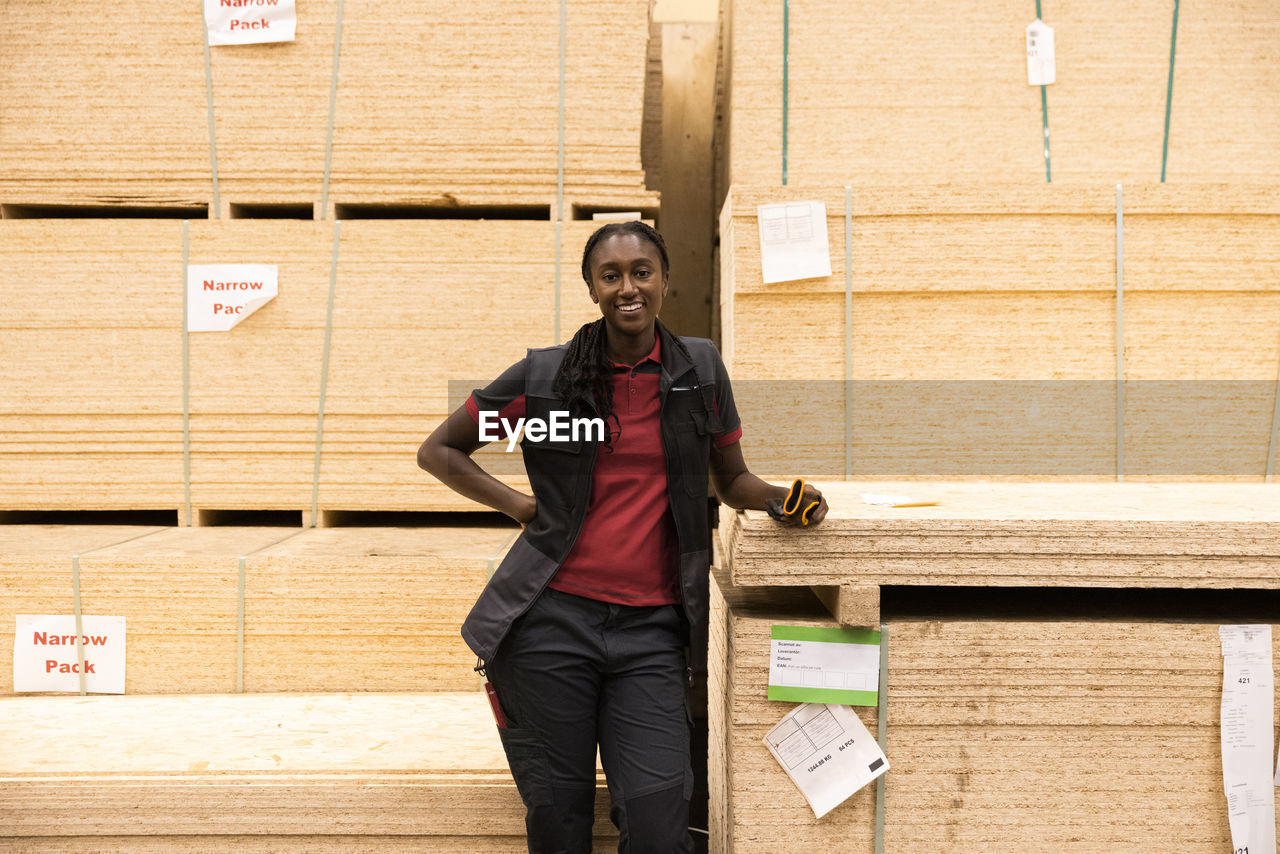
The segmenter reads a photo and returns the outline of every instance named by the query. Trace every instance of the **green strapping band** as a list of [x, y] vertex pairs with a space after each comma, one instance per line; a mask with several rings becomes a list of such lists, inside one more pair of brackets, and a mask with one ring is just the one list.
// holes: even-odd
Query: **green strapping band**
[[210, 48], [208, 38], [208, 25], [204, 16], [203, 5], [203, 0], [200, 0], [201, 13], [200, 18], [203, 36], [207, 102], [210, 145], [212, 183], [213, 195], [213, 218], [220, 218], [219, 180], [218, 175], [216, 145], [216, 138]]
[[1124, 340], [1123, 309], [1123, 214], [1122, 185], [1117, 183], [1115, 204], [1116, 216], [1116, 481], [1124, 481], [1124, 421], [1125, 404], [1124, 391]]
[[1271, 483], [1272, 478], [1278, 434], [1280, 432], [1280, 369], [1278, 369], [1273, 414], [1264, 482]]
[[[1050, 135], [1047, 114], [1047, 97], [1046, 86], [1042, 84], [1040, 88], [1042, 111], [1043, 143], [1043, 149], [1047, 183], [1051, 183], [1050, 142]], [[1041, 1], [1037, 0], [1036, 5], [1036, 16], [1037, 20], [1043, 20], [1041, 10]]]
[[789, 0], [784, 0], [783, 9], [784, 13], [783, 30], [783, 66], [782, 89], [782, 154], [781, 185], [786, 186], [788, 182], [788, 135], [789, 113]]
[[565, 146], [566, 125], [565, 88], [567, 41], [567, 0], [561, 0], [559, 10], [559, 45], [557, 134], [558, 138], [557, 159], [557, 187], [555, 221], [555, 248], [554, 285], [555, 291], [553, 329], [553, 345], [559, 345], [561, 336], [561, 255], [563, 208], [564, 202]]
[[486, 580], [491, 579], [496, 569], [499, 556], [505, 553], [522, 531], [522, 529], [516, 531], [491, 555], [487, 558], [486, 575]]
[[1172, 98], [1174, 74], [1174, 65], [1176, 49], [1176, 40], [1179, 5], [1179, 0], [1174, 0], [1174, 4], [1169, 65], [1164, 132], [1161, 173], [1161, 183], [1165, 182], [1167, 162]]
[[312, 511], [310, 527], [318, 527], [318, 500], [320, 480], [324, 417], [325, 413], [330, 356], [340, 239], [340, 220], [334, 219], [333, 244], [324, 341], [323, 348], [321, 384], [318, 407], [315, 455], [314, 459]]
[[[880, 655], [877, 718], [877, 741], [882, 751], [887, 754], [887, 710], [889, 658], [888, 653], [888, 624], [881, 622], [880, 627]], [[885, 804], [886, 772], [877, 778], [876, 787], [875, 830], [875, 841], [874, 848], [875, 854], [884, 854]]]
[[73, 603], [78, 667], [79, 695], [87, 695], [87, 675], [85, 671], [85, 664], [83, 641], [83, 622], [81, 600], [80, 568], [79, 555], [72, 556]]
[[338, 74], [343, 17], [343, 0], [338, 0], [330, 94], [328, 122], [325, 155], [320, 219], [326, 219], [328, 193], [330, 180]]
[[845, 480], [852, 480], [853, 402], [852, 330], [852, 217], [851, 186], [845, 186], [845, 338], [844, 347], [845, 415]]
[[188, 276], [189, 242], [189, 221], [183, 220], [182, 308], [183, 410], [183, 453], [185, 520], [188, 527], [192, 525], [191, 484], [190, 401], [189, 313]]

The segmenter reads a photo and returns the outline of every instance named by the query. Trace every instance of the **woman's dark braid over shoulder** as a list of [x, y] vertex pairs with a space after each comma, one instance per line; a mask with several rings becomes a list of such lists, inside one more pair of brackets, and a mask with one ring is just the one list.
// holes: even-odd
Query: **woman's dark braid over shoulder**
[[[597, 404], [596, 416], [617, 423], [613, 410], [612, 364], [608, 355], [604, 322], [602, 318], [583, 325], [572, 338], [553, 383], [553, 391], [567, 406], [571, 417], [583, 417], [588, 414], [589, 402], [594, 398]], [[594, 232], [584, 247], [581, 270], [584, 281], [591, 285], [590, 259], [595, 248], [606, 237], [629, 234], [645, 239], [658, 249], [664, 277], [669, 273], [669, 257], [665, 242], [659, 232], [641, 221], [608, 223]], [[683, 341], [678, 336], [670, 335], [678, 350], [693, 364], [694, 360]], [[606, 452], [611, 451], [613, 429], [607, 429], [605, 440]], [[695, 366], [695, 380], [701, 385]]]

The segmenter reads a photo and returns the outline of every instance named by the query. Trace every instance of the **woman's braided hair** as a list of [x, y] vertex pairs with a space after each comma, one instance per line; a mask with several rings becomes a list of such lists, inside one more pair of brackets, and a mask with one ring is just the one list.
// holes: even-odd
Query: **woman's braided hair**
[[[607, 422], [619, 423], [613, 409], [612, 362], [608, 356], [604, 317], [585, 324], [573, 335], [553, 383], [553, 391], [565, 404], [572, 417], [583, 417], [590, 411], [592, 399], [596, 402], [596, 415]], [[659, 232], [641, 221], [612, 222], [596, 230], [590, 237], [584, 247], [581, 270], [584, 281], [591, 286], [591, 255], [603, 239], [617, 235], [632, 235], [648, 241], [659, 251], [663, 277], [669, 273], [669, 257], [665, 242]], [[677, 349], [692, 363], [692, 357], [679, 337], [671, 335]], [[610, 453], [615, 432], [606, 429], [605, 450]], [[658, 328], [664, 328], [660, 321], [656, 321]]]

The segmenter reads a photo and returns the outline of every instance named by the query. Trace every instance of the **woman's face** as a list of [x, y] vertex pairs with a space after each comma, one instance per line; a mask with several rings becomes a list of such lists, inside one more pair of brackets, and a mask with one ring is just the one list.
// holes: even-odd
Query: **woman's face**
[[667, 276], [663, 273], [659, 251], [650, 241], [639, 235], [623, 233], [607, 236], [594, 248], [589, 259], [591, 281], [588, 287], [592, 300], [599, 305], [603, 318], [611, 331], [630, 337], [640, 336], [651, 331], [659, 314], [667, 286]]

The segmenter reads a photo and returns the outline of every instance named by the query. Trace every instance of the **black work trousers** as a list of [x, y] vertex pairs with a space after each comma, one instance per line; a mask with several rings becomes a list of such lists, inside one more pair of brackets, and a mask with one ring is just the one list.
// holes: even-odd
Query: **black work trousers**
[[546, 589], [526, 614], [517, 620], [486, 669], [508, 723], [500, 732], [514, 779], [525, 805], [529, 851], [533, 854], [587, 854], [591, 851], [597, 744], [611, 795], [611, 819], [620, 831], [620, 854], [680, 854], [693, 851], [688, 829], [688, 806], [693, 784], [686, 705], [685, 648], [687, 631], [678, 605], [640, 607], [611, 604]]

